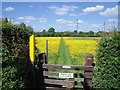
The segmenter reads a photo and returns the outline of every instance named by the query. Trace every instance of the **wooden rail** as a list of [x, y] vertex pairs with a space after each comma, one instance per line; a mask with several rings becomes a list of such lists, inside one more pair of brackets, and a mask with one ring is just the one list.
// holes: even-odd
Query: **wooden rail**
[[[72, 66], [74, 65], [68, 66], [69, 67], [68, 69], [67, 66], [63, 65], [49, 64], [43, 64], [43, 68], [48, 69], [48, 68], [51, 69], [49, 68], [54, 69], [68, 70], [81, 70], [92, 71], [93, 67], [94, 66], [74, 66], [76, 65]], [[66, 68], [64, 68], [65, 66]]]
[[[93, 73], [92, 72], [87, 74], [86, 73], [84, 74], [77, 73], [73, 73], [73, 78], [92, 78], [93, 77]], [[43, 71], [43, 76], [58, 77], [59, 77], [59, 73], [57, 72], [51, 72]]]
[[[50, 64], [46, 63], [45, 58], [43, 58], [45, 63], [41, 62], [39, 63], [40, 69], [40, 75], [41, 87], [48, 88], [50, 84], [51, 86], [52, 84], [52, 89], [50, 90], [54, 90], [55, 86], [57, 88], [56, 84], [57, 85], [61, 87], [58, 88], [64, 88], [64, 89], [61, 90], [66, 90], [65, 88], [66, 88], [74, 90], [72, 89], [76, 87], [74, 86], [84, 86], [82, 87], [86, 90], [89, 90], [92, 86], [93, 70], [93, 55], [91, 54], [87, 54], [85, 60], [85, 65], [83, 66], [73, 65], [67, 66], [69, 65], [64, 65]], [[71, 70], [78, 71], [76, 72], [78, 73], [74, 72], [76, 73], [71, 72], [72, 73], [55, 72], [59, 70], [68, 70], [70, 72], [70, 69]], [[83, 78], [83, 81], [76, 81], [75, 78]], [[85, 72], [83, 73], [78, 72], [79, 71], [81, 70]], [[50, 69], [54, 70], [55, 71], [50, 71]], [[39, 61], [41, 61], [40, 59]]]

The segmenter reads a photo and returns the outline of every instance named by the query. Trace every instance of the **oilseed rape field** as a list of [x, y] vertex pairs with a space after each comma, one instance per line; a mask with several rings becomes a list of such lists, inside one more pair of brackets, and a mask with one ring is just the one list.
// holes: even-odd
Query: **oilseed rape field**
[[35, 40], [36, 44], [35, 44], [38, 49], [40, 52], [41, 53], [45, 53], [46, 51], [46, 40], [48, 40], [48, 51], [49, 57], [48, 57], [50, 65], [51, 64], [55, 64], [56, 62], [56, 60], [58, 56], [58, 52], [60, 40], [60, 37], [36, 37]]
[[91, 55], [92, 53], [95, 57], [97, 48], [97, 43], [98, 43], [100, 38], [94, 37], [36, 37], [35, 40], [36, 40], [36, 44], [35, 44], [38, 49], [39, 49], [40, 53], [45, 53], [46, 49], [45, 50], [46, 46], [46, 40], [48, 40], [48, 63], [52, 64], [73, 65], [84, 65], [85, 61], [85, 54], [91, 53]]

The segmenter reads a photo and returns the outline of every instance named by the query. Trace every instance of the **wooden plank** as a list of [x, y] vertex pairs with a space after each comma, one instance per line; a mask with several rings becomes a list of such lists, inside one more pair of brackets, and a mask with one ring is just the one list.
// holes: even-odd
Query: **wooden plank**
[[73, 89], [67, 88], [59, 88], [55, 87], [53, 88], [47, 88], [44, 90], [85, 90], [82, 88], [71, 88]]
[[44, 82], [44, 83], [49, 84], [59, 85], [63, 85], [70, 86], [68, 85], [75, 86], [86, 86], [90, 85], [91, 86], [92, 85], [91, 81], [86, 83], [87, 82], [82, 82], [84, 81], [80, 82], [76, 81], [62, 80], [49, 79], [45, 79]]
[[72, 68], [63, 68], [63, 65], [50, 64], [43, 64], [43, 68], [46, 69], [47, 67], [47, 69], [51, 68], [52, 69], [56, 69], [69, 70], [81, 70], [92, 71], [93, 70], [93, 66], [78, 66], [74, 65], [70, 66]]
[[74, 84], [76, 86], [85, 86], [92, 85], [92, 83], [91, 82], [85, 83], [87, 82], [81, 82], [75, 81]]
[[[81, 74], [79, 73], [73, 73], [74, 78], [92, 78], [93, 77], [93, 73], [92, 72], [90, 73]], [[53, 72], [43, 71], [43, 76], [58, 77], [59, 77], [59, 73], [57, 72]]]
[[2, 63], [0, 61], [0, 68], [2, 68]]
[[[58, 88], [56, 87], [50, 88], [49, 87], [44, 90], [72, 90], [68, 88]], [[76, 90], [76, 89], [75, 88], [75, 90]]]
[[69, 85], [73, 86], [74, 85], [74, 81], [62, 80], [58, 80], [50, 79], [46, 79], [45, 78], [44, 83], [49, 84], [62, 85], [68, 85], [69, 87]]

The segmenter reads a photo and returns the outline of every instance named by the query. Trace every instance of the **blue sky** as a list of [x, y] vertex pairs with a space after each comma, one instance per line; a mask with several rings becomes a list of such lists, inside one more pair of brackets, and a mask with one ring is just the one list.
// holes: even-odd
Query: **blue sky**
[[[117, 26], [118, 20], [118, 3], [116, 2], [3, 2], [2, 5], [2, 17], [12, 18], [15, 20], [14, 23], [18, 24], [22, 22], [26, 23], [28, 25], [32, 26], [34, 29], [34, 31], [41, 31], [44, 29], [48, 30], [48, 28], [53, 27], [57, 30], [55, 31], [74, 31], [76, 28], [76, 23], [78, 18], [79, 27], [78, 31], [88, 31], [92, 30], [94, 31], [103, 30], [103, 25], [105, 21], [106, 25], [106, 30], [110, 30], [114, 24]], [[113, 22], [114, 20], [114, 23]]]

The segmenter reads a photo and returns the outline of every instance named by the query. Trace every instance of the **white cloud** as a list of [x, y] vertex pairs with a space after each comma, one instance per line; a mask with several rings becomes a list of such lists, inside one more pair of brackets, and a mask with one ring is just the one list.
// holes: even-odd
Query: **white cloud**
[[25, 18], [23, 17], [18, 17], [18, 19], [23, 20]]
[[83, 23], [83, 21], [82, 20], [78, 20], [78, 23]]
[[70, 6], [64, 5], [60, 7], [56, 6], [52, 6], [48, 7], [49, 9], [54, 10], [55, 14], [59, 15], [63, 15], [68, 14], [69, 11], [73, 11], [79, 7], [75, 6], [72, 6], [74, 5]]
[[112, 21], [117, 22], [119, 21], [116, 19], [108, 19], [109, 22], [114, 22]]
[[27, 20], [32, 21], [36, 20], [36, 18], [32, 16], [25, 16], [24, 18]]
[[3, 10], [7, 11], [11, 11], [16, 10], [12, 7], [8, 7]]
[[28, 23], [31, 21], [27, 20], [24, 22]]
[[84, 13], [89, 13], [99, 11], [104, 9], [104, 6], [98, 5], [94, 6], [96, 7], [88, 7], [84, 9], [83, 10]]
[[116, 5], [115, 7], [109, 8], [108, 8], [102, 12], [98, 13], [103, 16], [107, 16], [118, 15], [118, 6]]
[[60, 22], [64, 21], [64, 19], [57, 19], [56, 22]]
[[71, 21], [63, 19], [57, 19], [56, 22], [62, 24], [69, 24], [74, 22], [72, 21]]
[[89, 27], [94, 28], [98, 28], [99, 29], [103, 28], [103, 25], [101, 24], [93, 24]]
[[[76, 26], [76, 22], [74, 21], [62, 19], [58, 19], [55, 21], [59, 24], [61, 24], [69, 26]], [[82, 20], [78, 20], [78, 23], [81, 24], [84, 22]]]
[[47, 21], [47, 19], [45, 18], [40, 18], [40, 22], [42, 23], [46, 23]]
[[76, 14], [68, 14], [71, 16], [79, 16]]
[[26, 23], [30, 23], [28, 22], [38, 20], [33, 16], [25, 16], [21, 17], [18, 17], [19, 20], [25, 20]]
[[34, 6], [32, 5], [27, 6], [30, 8], [34, 8]]
[[80, 13], [80, 16], [87, 15], [87, 13]]

